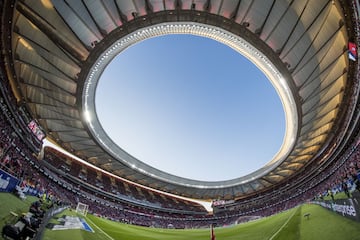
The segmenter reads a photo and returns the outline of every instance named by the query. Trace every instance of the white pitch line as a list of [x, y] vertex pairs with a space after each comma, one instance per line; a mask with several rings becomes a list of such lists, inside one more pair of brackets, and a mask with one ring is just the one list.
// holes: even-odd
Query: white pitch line
[[86, 217], [87, 220], [93, 224], [96, 228], [100, 230], [100, 232], [101, 232], [107, 237], [112, 240], [116, 240], [113, 238], [105, 232], [100, 228], [92, 221], [88, 218]]
[[276, 233], [273, 234], [271, 238], [268, 239], [271, 240], [285, 227], [295, 214], [297, 212], [297, 208], [294, 212], [287, 220], [279, 229]]

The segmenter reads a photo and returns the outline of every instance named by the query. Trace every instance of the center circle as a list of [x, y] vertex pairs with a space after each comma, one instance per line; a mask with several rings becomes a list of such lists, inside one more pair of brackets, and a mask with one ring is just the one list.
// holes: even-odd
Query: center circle
[[246, 58], [228, 46], [208, 38], [186, 34], [171, 34], [147, 39], [137, 43], [123, 51], [108, 64], [101, 76], [96, 89], [95, 102], [97, 116], [107, 135], [120, 147], [134, 157], [151, 166], [168, 173], [185, 178], [206, 181], [219, 181], [233, 179], [250, 173], [260, 168], [270, 161], [278, 151], [283, 141], [285, 130], [285, 122], [284, 111], [278, 95], [271, 83], [261, 71]]

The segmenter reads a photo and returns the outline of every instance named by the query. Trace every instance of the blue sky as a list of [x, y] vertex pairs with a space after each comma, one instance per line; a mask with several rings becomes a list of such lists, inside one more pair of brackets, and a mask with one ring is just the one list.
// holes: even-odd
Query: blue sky
[[285, 119], [281, 102], [270, 82], [259, 69], [248, 60], [227, 46], [210, 39], [189, 35], [168, 35], [145, 40], [127, 49], [117, 56], [107, 67], [102, 75], [96, 90], [96, 105], [98, 117], [105, 131], [123, 149], [140, 160], [152, 166], [175, 175], [198, 180], [213, 181], [233, 179], [252, 172], [270, 161], [282, 144], [285, 128]]

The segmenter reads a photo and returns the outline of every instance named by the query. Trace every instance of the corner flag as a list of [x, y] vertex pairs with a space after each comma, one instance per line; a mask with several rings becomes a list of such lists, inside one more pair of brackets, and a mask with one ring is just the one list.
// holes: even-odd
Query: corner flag
[[211, 231], [210, 229], [211, 240], [216, 240], [216, 239], [214, 231], [212, 223], [211, 225]]

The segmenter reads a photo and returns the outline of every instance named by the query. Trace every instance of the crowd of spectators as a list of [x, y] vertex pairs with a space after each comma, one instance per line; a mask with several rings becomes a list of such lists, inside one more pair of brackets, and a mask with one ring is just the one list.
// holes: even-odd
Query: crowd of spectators
[[[94, 173], [90, 175], [87, 167], [68, 159], [57, 152], [47, 152], [43, 161], [39, 161], [25, 144], [14, 132], [5, 115], [0, 115], [0, 127], [2, 133], [0, 139], [1, 152], [0, 167], [20, 180], [22, 186], [29, 186], [35, 189], [40, 193], [47, 193], [48, 198], [59, 199], [75, 207], [78, 201], [89, 205], [89, 212], [104, 217], [121, 222], [146, 226], [161, 227], [188, 228], [208, 227], [210, 223], [215, 223], [219, 226], [229, 225], [257, 217], [267, 216], [290, 208], [321, 194], [327, 194], [329, 189], [335, 194], [344, 191], [346, 185], [350, 193], [356, 189], [359, 175], [359, 140], [343, 154], [341, 158], [334, 162], [333, 166], [323, 171], [316, 177], [306, 182], [307, 188], [296, 187], [270, 192], [261, 196], [252, 198], [251, 200], [238, 202], [235, 206], [230, 206], [227, 211], [212, 215], [204, 213], [200, 215], [182, 214], [178, 212], [164, 211], [165, 208], [175, 209], [180, 200], [171, 202], [164, 197], [136, 188], [124, 182], [115, 181], [108, 176]], [[144, 205], [133, 204], [136, 202], [117, 200], [102, 194], [102, 188], [98, 185], [108, 186], [109, 182], [112, 187], [107, 189], [124, 196], [138, 197], [139, 202], [143, 201]], [[67, 172], [83, 181], [95, 185], [95, 190], [84, 188], [81, 184], [77, 184], [64, 177]], [[147, 208], [146, 202], [156, 201], [161, 205], [164, 209]], [[63, 173], [56, 172], [44, 165], [45, 162], [51, 163], [57, 169]], [[165, 205], [159, 199], [165, 200]], [[278, 194], [281, 190], [284, 194]]]
[[175, 199], [174, 197], [170, 197], [164, 194], [146, 189], [140, 187], [110, 175], [106, 174], [106, 173], [87, 165], [80, 163], [74, 159], [56, 150], [49, 148], [45, 148], [44, 160], [41, 162], [50, 168], [58, 169], [63, 172], [62, 174], [68, 174], [77, 179], [81, 183], [86, 183], [97, 188], [99, 192], [102, 191], [116, 195], [117, 197], [138, 203], [140, 202], [149, 206], [155, 206], [159, 208], [175, 210], [175, 209], [186, 212], [197, 213], [203, 214], [207, 212], [204, 207], [197, 203], [181, 199]]
[[339, 169], [336, 173], [334, 173], [324, 185], [322, 185], [320, 192], [314, 197], [318, 199], [323, 199], [324, 197], [329, 196], [334, 200], [335, 195], [341, 193], [345, 193], [348, 198], [351, 198], [351, 193], [356, 190], [360, 191], [360, 157], [359, 142], [353, 154], [349, 158], [346, 164]]
[[[229, 225], [247, 220], [249, 216], [261, 217], [266, 216], [285, 210], [305, 201], [309, 200], [320, 193], [326, 194], [330, 186], [334, 193], [343, 191], [342, 185], [338, 184], [340, 180], [344, 180], [344, 176], [349, 186], [350, 192], [355, 189], [354, 184], [359, 180], [354, 180], [353, 173], [359, 171], [359, 142], [353, 145], [332, 168], [327, 171], [322, 172], [317, 178], [312, 179], [312, 182], [324, 182], [319, 185], [312, 184], [308, 185], [309, 189], [294, 188], [286, 191], [282, 195], [271, 193], [258, 198], [254, 198], [231, 207], [225, 212], [215, 215], [201, 214], [203, 215], [191, 215], [168, 212], [134, 205], [130, 203], [112, 199], [103, 195], [98, 191], [92, 191], [68, 180], [64, 175], [53, 171], [36, 158], [16, 137], [10, 134], [5, 134], [9, 137], [2, 138], [0, 143], [1, 147], [1, 167], [13, 175], [19, 178], [24, 185], [29, 185], [42, 193], [46, 192], [49, 197], [61, 199], [75, 207], [78, 201], [89, 205], [89, 212], [117, 221], [132, 224], [147, 226], [162, 227], [189, 228], [206, 227], [215, 222], [218, 226]], [[63, 172], [72, 172], [72, 166], [68, 159], [58, 160], [58, 162], [55, 166]], [[6, 128], [6, 119], [2, 118], [0, 122], [0, 126], [3, 126], [2, 130], [11, 132], [11, 128]], [[107, 175], [104, 179], [111, 184], [115, 180], [111, 180]], [[143, 189], [142, 196], [153, 196], [154, 192], [145, 194]], [[131, 191], [121, 190], [126, 194], [131, 194]], [[75, 164], [77, 168], [82, 168], [83, 166]], [[73, 173], [87, 172], [79, 170]], [[65, 164], [68, 167], [60, 167]], [[117, 190], [120, 189], [117, 183]], [[125, 183], [121, 183], [123, 188]], [[45, 157], [52, 156], [51, 154]]]

